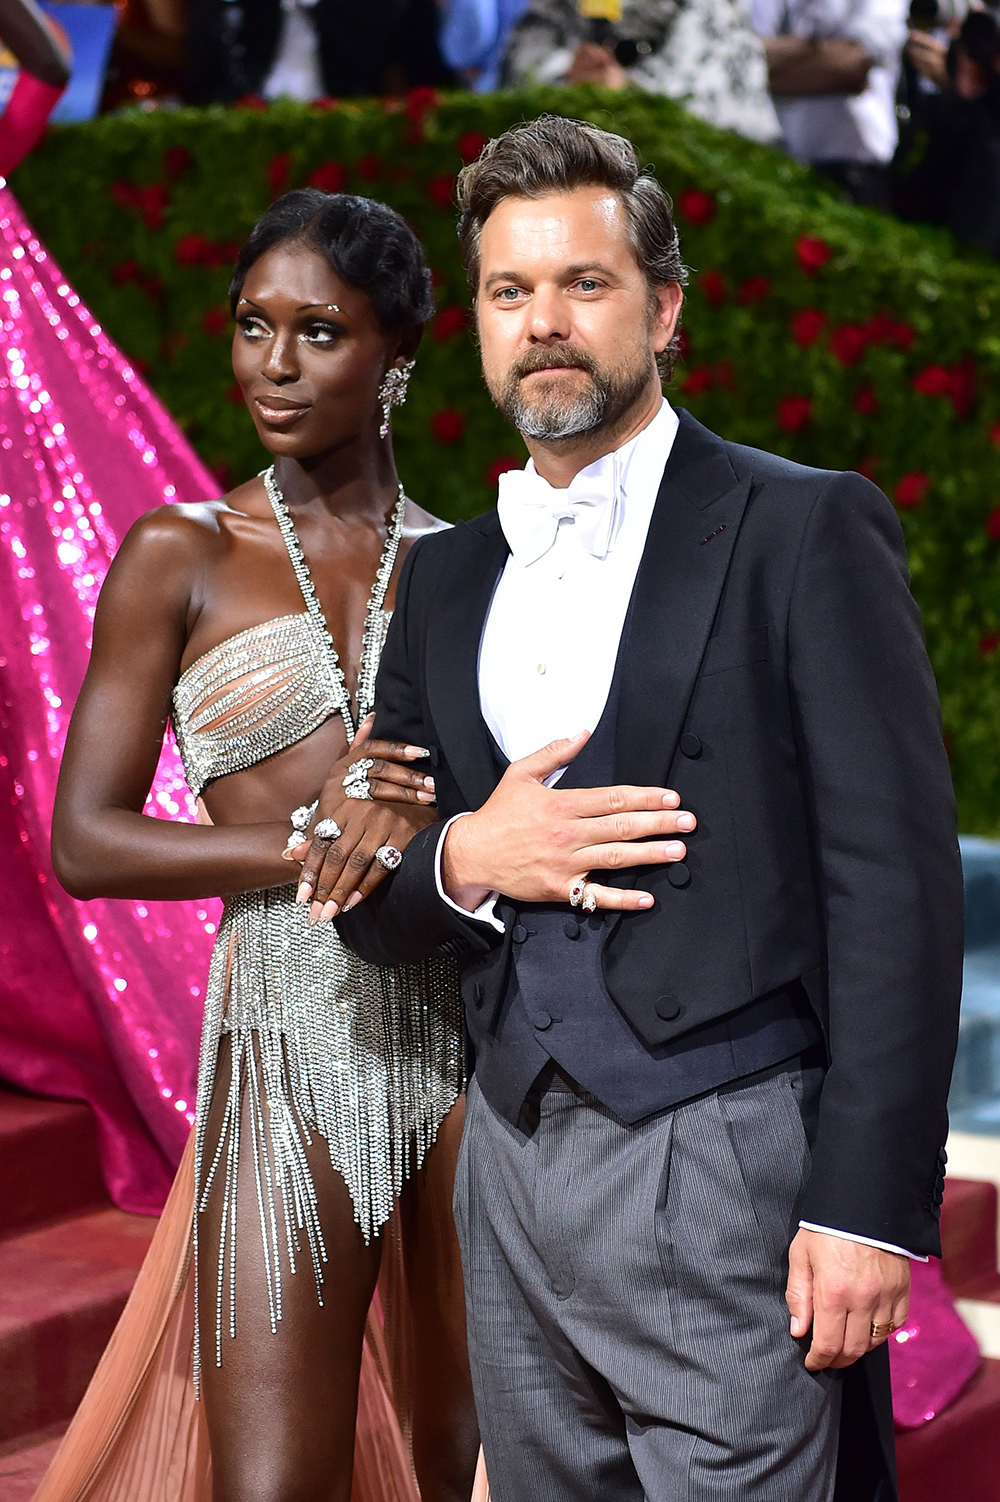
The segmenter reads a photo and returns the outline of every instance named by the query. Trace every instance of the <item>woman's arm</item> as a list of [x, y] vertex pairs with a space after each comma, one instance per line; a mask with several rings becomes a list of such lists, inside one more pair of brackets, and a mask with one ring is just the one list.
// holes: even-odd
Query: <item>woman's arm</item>
[[142, 810], [154, 776], [188, 628], [191, 605], [213, 539], [206, 523], [163, 507], [141, 519], [129, 532], [108, 574], [97, 610], [91, 661], [71, 723], [60, 776], [53, 823], [52, 852], [56, 875], [73, 897], [103, 896], [185, 900], [285, 884], [290, 880], [289, 864], [281, 859], [288, 823], [204, 827], [144, 816]]
[[34, 0], [0, 0], [0, 39], [14, 54], [23, 69], [50, 86], [61, 89], [65, 87], [70, 77], [72, 56], [67, 45], [61, 42], [50, 27], [44, 14]]

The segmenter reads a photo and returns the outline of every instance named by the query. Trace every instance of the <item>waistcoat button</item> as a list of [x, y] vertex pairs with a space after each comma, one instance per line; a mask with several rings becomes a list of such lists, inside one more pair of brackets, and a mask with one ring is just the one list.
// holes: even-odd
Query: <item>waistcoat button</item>
[[543, 1010], [537, 1012], [532, 1015], [531, 1020], [533, 1025], [536, 1029], [543, 1030], [547, 1029], [551, 1024], [553, 1019], [548, 1012]]
[[575, 940], [579, 939], [581, 932], [580, 924], [575, 919], [567, 919], [564, 925], [564, 932], [566, 937], [571, 940]]
[[702, 754], [703, 747], [701, 739], [695, 733], [687, 732], [680, 739], [680, 749], [683, 755], [692, 759], [698, 758]]
[[691, 880], [691, 874], [687, 865], [682, 862], [667, 865], [667, 878], [672, 886], [679, 889], [687, 886]]
[[520, 944], [524, 943], [529, 936], [528, 930], [520, 922], [513, 927], [511, 936], [514, 943]]
[[670, 1022], [675, 1020], [683, 1014], [684, 1008], [674, 995], [667, 994], [658, 998], [655, 1004], [655, 1013], [661, 1020]]

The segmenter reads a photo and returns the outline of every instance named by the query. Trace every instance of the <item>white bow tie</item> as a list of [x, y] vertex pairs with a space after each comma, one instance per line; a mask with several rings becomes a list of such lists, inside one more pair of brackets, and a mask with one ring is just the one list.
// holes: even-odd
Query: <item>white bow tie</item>
[[556, 489], [532, 470], [507, 471], [499, 476], [498, 513], [503, 532], [517, 563], [525, 567], [540, 558], [554, 545], [561, 519], [571, 518], [580, 544], [595, 557], [604, 558], [609, 551], [620, 509], [620, 480], [614, 455], [608, 455], [581, 471], [566, 489]]

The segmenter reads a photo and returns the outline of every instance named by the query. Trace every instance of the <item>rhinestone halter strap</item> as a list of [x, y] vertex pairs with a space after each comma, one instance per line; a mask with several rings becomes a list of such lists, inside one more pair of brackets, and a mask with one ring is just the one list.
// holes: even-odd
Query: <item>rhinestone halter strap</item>
[[[303, 597], [307, 613], [319, 630], [328, 647], [330, 675], [334, 699], [345, 726], [349, 745], [357, 735], [344, 673], [332, 634], [329, 629], [288, 508], [276, 481], [273, 465], [260, 473]], [[381, 636], [379, 629], [380, 617], [401, 541], [407, 498], [401, 483], [366, 611], [357, 685], [358, 722], [362, 722], [373, 706]]]

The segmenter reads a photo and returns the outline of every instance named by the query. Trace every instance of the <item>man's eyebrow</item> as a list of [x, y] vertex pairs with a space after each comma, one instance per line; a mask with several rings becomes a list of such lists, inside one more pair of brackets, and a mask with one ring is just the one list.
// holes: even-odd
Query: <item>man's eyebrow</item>
[[[597, 260], [568, 266], [561, 274], [567, 281], [573, 281], [587, 274], [598, 273], [612, 280], [619, 280], [619, 273]], [[485, 279], [484, 286], [487, 290], [498, 283], [522, 284], [524, 276], [514, 271], [498, 271], [491, 274]]]

